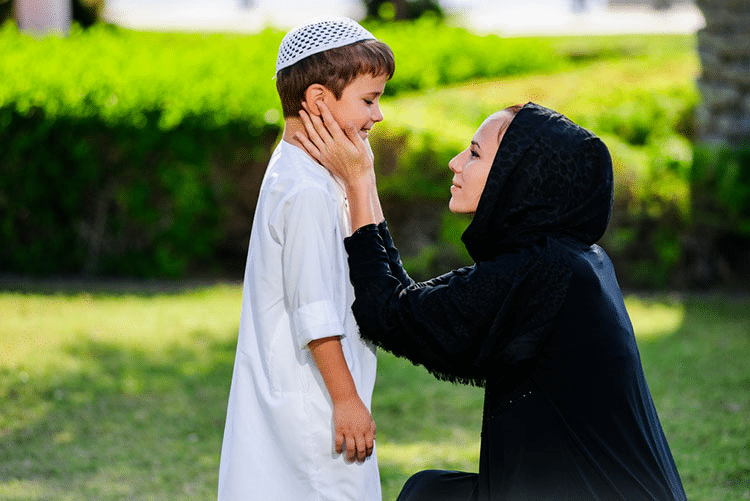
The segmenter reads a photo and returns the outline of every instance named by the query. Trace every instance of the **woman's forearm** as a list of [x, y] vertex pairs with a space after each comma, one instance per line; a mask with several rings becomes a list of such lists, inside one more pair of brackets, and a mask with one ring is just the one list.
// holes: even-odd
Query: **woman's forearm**
[[381, 206], [377, 192], [374, 172], [348, 181], [346, 185], [346, 190], [353, 232], [360, 228], [369, 224], [379, 224], [383, 219], [383, 215]]

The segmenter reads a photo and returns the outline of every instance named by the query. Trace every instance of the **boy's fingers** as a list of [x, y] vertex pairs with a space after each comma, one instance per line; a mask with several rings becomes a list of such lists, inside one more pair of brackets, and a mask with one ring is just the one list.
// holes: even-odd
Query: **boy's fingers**
[[335, 438], [335, 449], [338, 454], [342, 453], [344, 445], [344, 437], [343, 433], [337, 432]]
[[368, 457], [372, 455], [374, 448], [375, 433], [374, 428], [374, 422], [372, 422], [370, 431], [365, 435], [365, 439], [366, 455]]
[[356, 438], [356, 456], [358, 461], [361, 462], [366, 459], [366, 452], [365, 439], [363, 435], [358, 435]]
[[350, 462], [355, 461], [357, 448], [356, 441], [353, 436], [349, 436], [349, 437], [346, 441], [346, 450], [347, 460]]

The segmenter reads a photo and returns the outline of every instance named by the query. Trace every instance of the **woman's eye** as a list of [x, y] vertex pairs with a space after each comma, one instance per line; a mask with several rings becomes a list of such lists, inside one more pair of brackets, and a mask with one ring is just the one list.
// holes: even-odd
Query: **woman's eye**
[[373, 101], [372, 100], [364, 99], [364, 102], [368, 105], [372, 105], [373, 103]]
[[479, 158], [479, 153], [474, 150], [470, 150], [470, 156], [473, 158]]

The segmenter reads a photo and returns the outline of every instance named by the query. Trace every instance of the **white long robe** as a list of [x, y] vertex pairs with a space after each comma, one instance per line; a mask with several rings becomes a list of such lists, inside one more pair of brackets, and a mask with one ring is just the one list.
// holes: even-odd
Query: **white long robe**
[[353, 295], [343, 241], [349, 230], [344, 193], [331, 175], [299, 148], [282, 140], [273, 154], [262, 183], [250, 239], [243, 291], [243, 300], [236, 356], [230, 392], [220, 463], [218, 499], [275, 501], [382, 500], [376, 453], [362, 464], [348, 463], [343, 455], [335, 454], [331, 399], [307, 345], [311, 340], [340, 335], [344, 354], [361, 399], [369, 409], [375, 380], [376, 358], [374, 347], [361, 339], [351, 311]]

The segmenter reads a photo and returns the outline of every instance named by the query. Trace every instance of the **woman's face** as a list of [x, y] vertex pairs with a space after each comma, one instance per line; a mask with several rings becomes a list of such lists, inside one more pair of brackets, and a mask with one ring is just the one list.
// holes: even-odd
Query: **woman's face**
[[449, 162], [449, 168], [454, 174], [449, 205], [449, 209], [455, 213], [475, 213], [491, 167], [503, 135], [513, 117], [511, 112], [503, 110], [490, 115], [481, 125], [474, 136], [469, 147], [460, 153]]

